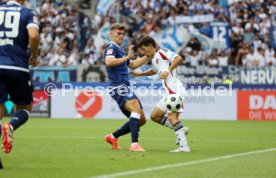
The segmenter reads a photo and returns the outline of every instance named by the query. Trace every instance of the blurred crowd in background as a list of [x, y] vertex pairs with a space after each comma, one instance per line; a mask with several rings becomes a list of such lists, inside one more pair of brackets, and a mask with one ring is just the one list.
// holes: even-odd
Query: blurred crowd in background
[[[213, 49], [211, 53], [205, 53], [199, 40], [195, 38], [191, 39], [179, 54], [185, 57], [187, 64], [194, 66], [200, 65], [217, 66], [221, 66], [236, 65], [252, 67], [257, 66], [261, 67], [273, 65], [276, 66], [276, 54], [275, 49], [270, 44], [270, 29], [272, 24], [276, 24], [276, 0], [228, 0], [228, 8], [222, 7], [218, 0], [117, 0], [115, 4], [108, 9], [106, 14], [96, 13], [91, 19], [82, 14], [84, 20], [80, 23], [80, 14], [78, 10], [67, 4], [58, 0], [27, 0], [27, 6], [35, 10], [40, 18], [40, 35], [41, 39], [39, 59], [42, 66], [69, 66], [81, 64], [102, 64], [105, 44], [98, 46], [96, 39], [97, 33], [106, 22], [110, 24], [117, 21], [126, 24], [127, 30], [127, 38], [129, 42], [140, 38], [144, 35], [153, 35], [161, 30], [171, 26], [176, 25], [176, 19], [182, 16], [188, 16], [214, 14], [215, 21], [226, 22], [230, 24], [229, 33], [231, 48], [223, 50]], [[201, 23], [199, 24], [182, 24], [186, 28], [197, 28], [203, 35], [206, 31], [207, 23]], [[85, 29], [85, 40], [80, 40], [80, 29]]]

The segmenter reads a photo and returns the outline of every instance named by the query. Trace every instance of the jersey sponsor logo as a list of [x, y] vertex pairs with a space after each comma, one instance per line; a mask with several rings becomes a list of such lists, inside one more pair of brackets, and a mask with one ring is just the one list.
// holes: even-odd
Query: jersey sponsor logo
[[156, 60], [156, 64], [160, 63], [159, 62], [158, 57]]
[[276, 91], [238, 91], [238, 119], [241, 120], [276, 120]]
[[113, 54], [113, 49], [109, 49], [109, 51], [108, 49], [106, 55], [110, 55]]

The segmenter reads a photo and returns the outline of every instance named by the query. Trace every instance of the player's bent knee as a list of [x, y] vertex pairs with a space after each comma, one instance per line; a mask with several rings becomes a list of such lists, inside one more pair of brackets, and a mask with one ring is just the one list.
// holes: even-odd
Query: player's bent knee
[[161, 121], [160, 120], [160, 118], [155, 115], [151, 115], [150, 117], [152, 121], [157, 122]]

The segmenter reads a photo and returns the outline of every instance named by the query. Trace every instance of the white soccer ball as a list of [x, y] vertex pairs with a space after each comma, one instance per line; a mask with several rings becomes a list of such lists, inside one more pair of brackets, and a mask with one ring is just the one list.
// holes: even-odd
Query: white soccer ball
[[165, 101], [167, 109], [172, 112], [176, 112], [180, 110], [181, 108], [182, 110], [183, 104], [182, 98], [179, 95], [175, 94], [170, 94], [166, 97]]

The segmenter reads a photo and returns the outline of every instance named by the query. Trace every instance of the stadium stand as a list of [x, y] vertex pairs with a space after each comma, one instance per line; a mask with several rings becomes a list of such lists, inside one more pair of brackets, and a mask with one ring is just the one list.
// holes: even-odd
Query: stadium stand
[[101, 7], [99, 2], [97, 12], [93, 19], [91, 19], [84, 15], [81, 21], [78, 17], [78, 10], [73, 9], [69, 4], [60, 2], [57, 0], [36, 1], [32, 0], [28, 0], [28, 6], [36, 10], [40, 17], [40, 28], [41, 34], [40, 57], [41, 65], [45, 65], [64, 66], [82, 64], [99, 64], [103, 63], [103, 50], [105, 43], [98, 47], [97, 40], [97, 36], [99, 31], [104, 25], [112, 23], [119, 19], [120, 22], [127, 24], [128, 31], [127, 38], [129, 42], [139, 38], [145, 34], [154, 35], [163, 30], [175, 25], [183, 27], [190, 30], [196, 29], [202, 34], [211, 37], [210, 30], [210, 22], [200, 23], [181, 23], [181, 19], [185, 16], [214, 15], [214, 21], [219, 22], [226, 22], [229, 26], [230, 33], [227, 33], [230, 41], [228, 47], [223, 49], [215, 49], [208, 53], [203, 48], [196, 38], [191, 39], [184, 49], [179, 52], [186, 57], [186, 62], [194, 66], [201, 65], [216, 66], [239, 65], [251, 67], [252, 66], [267, 66], [276, 65], [275, 47], [271, 39], [271, 28], [276, 19], [276, 2], [272, 0], [229, 0], [227, 6], [223, 5], [223, 1], [213, 0], [175, 0], [171, 1], [161, 0], [130, 0], [110, 1], [110, 6], [103, 12], [99, 10], [107, 7]]

